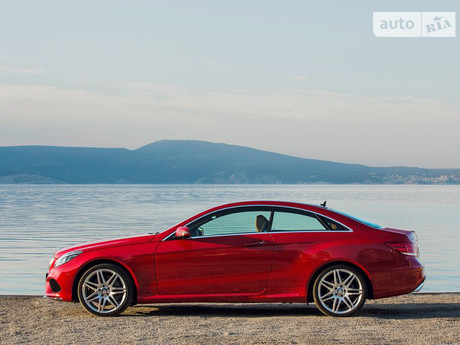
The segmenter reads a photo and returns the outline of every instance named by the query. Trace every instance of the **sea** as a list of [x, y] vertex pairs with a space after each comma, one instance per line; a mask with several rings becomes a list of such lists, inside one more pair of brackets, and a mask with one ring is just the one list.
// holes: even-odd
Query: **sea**
[[421, 292], [460, 292], [460, 186], [444, 185], [0, 185], [0, 295], [42, 295], [49, 262], [56, 250], [80, 243], [162, 231], [197, 212], [223, 203], [248, 200], [278, 200], [317, 204], [327, 201], [327, 206], [385, 226], [417, 231], [422, 261], [426, 267], [427, 280]]

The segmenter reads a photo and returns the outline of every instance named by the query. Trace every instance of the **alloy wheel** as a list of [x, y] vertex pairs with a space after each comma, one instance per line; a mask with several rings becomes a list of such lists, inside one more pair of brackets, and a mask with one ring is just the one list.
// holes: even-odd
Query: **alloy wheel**
[[100, 265], [92, 268], [85, 273], [80, 280], [79, 287], [79, 296], [81, 304], [90, 312], [96, 315], [103, 316], [109, 316], [119, 314], [126, 308], [129, 303], [130, 297], [130, 282], [125, 273], [121, 269], [114, 265]]
[[319, 309], [324, 313], [331, 316], [349, 316], [355, 313], [361, 308], [365, 301], [367, 292], [366, 288], [366, 284], [360, 273], [346, 267], [333, 267], [320, 275], [315, 283], [314, 292], [315, 301]]

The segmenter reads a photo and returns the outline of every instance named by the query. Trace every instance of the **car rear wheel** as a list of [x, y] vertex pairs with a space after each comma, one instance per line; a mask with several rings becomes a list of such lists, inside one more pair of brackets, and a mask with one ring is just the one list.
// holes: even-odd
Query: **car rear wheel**
[[362, 274], [356, 269], [346, 265], [335, 265], [327, 268], [319, 274], [315, 281], [313, 288], [313, 296], [316, 305], [321, 312], [329, 316], [344, 317], [353, 315], [361, 309], [365, 302], [367, 295], [367, 284]]
[[89, 312], [98, 316], [114, 316], [119, 314], [125, 310], [132, 300], [133, 290], [131, 280], [126, 271], [118, 266], [111, 264], [99, 264], [88, 269], [82, 276], [79, 281], [78, 288], [78, 294], [79, 300], [83, 307]]

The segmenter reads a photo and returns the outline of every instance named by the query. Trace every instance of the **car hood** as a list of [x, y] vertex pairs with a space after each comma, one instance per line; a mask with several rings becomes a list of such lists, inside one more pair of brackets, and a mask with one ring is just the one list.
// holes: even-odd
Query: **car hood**
[[55, 258], [58, 258], [64, 254], [70, 252], [79, 250], [86, 251], [99, 249], [104, 248], [121, 246], [139, 244], [151, 242], [155, 235], [151, 234], [136, 236], [122, 238], [110, 239], [105, 240], [97, 242], [84, 243], [62, 249], [58, 250], [55, 254]]

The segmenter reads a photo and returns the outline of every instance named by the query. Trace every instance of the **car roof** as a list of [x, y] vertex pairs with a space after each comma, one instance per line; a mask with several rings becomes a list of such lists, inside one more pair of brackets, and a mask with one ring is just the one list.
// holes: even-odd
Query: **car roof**
[[214, 207], [217, 209], [234, 207], [243, 206], [250, 206], [254, 205], [261, 206], [276, 206], [293, 207], [305, 209], [322, 209], [324, 210], [328, 208], [318, 205], [304, 203], [285, 201], [263, 200], [252, 200], [250, 201], [241, 201], [224, 204]]

